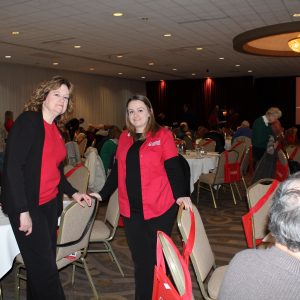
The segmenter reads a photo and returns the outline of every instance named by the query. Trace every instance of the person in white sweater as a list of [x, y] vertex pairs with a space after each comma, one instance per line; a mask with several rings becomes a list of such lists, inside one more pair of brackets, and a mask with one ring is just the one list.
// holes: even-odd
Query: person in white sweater
[[223, 282], [221, 286], [218, 299], [223, 300], [266, 300], [270, 299], [283, 300], [293, 300], [300, 299], [300, 172], [294, 174], [280, 184], [274, 196], [269, 215], [269, 228], [275, 239], [275, 246], [269, 249], [252, 249], [244, 250], [234, 256], [225, 274]]

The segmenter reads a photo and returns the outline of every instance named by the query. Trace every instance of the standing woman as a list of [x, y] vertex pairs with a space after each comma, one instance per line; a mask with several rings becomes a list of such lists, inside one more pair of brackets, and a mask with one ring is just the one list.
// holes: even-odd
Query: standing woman
[[58, 217], [62, 210], [62, 196], [64, 192], [84, 207], [83, 200], [90, 206], [91, 200], [88, 195], [79, 193], [68, 183], [63, 172], [63, 162], [66, 155], [65, 145], [55, 123], [56, 119], [72, 109], [71, 92], [73, 87], [69, 81], [59, 76], [55, 76], [50, 80], [41, 84], [34, 92], [30, 99], [25, 105], [25, 111], [16, 120], [10, 132], [5, 154], [3, 184], [1, 197], [2, 209], [8, 216], [27, 269], [27, 299], [34, 300], [46, 299], [57, 300], [65, 299], [56, 264], [56, 229]]
[[156, 245], [157, 231], [161, 230], [170, 235], [175, 221], [179, 205], [183, 202], [186, 208], [191, 208], [191, 200], [186, 189], [184, 174], [171, 131], [158, 125], [155, 120], [151, 104], [147, 97], [141, 95], [137, 95], [129, 99], [126, 106], [126, 121], [127, 129], [121, 134], [118, 145], [115, 164], [107, 181], [100, 194], [91, 194], [101, 199], [107, 199], [118, 186], [120, 212], [124, 219], [125, 230], [135, 269], [135, 299], [142, 300], [151, 300], [152, 294], [154, 267], [156, 260]]

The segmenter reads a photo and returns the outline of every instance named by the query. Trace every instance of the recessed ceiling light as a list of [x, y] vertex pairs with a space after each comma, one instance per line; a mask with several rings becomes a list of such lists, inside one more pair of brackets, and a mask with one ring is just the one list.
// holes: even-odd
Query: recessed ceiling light
[[204, 49], [201, 47], [197, 47], [196, 50], [198, 51], [202, 51]]
[[253, 71], [252, 70], [248, 70], [248, 73], [252, 73]]
[[18, 31], [12, 31], [11, 34], [14, 35], [19, 35], [21, 33]]
[[176, 71], [177, 71], [177, 68], [174, 68], [171, 70]]
[[167, 33], [162, 36], [166, 37], [171, 37], [173, 35], [171, 33]]
[[10, 59], [12, 57], [10, 55], [6, 55], [5, 57], [6, 59]]
[[74, 45], [74, 48], [77, 49], [81, 48], [81, 46], [79, 45]]
[[291, 16], [296, 17], [300, 17], [300, 13], [295, 13]]
[[119, 58], [123, 58], [123, 55], [118, 55], [115, 57]]
[[222, 57], [219, 57], [219, 60], [224, 60], [226, 58]]
[[148, 64], [149, 66], [153, 66], [154, 64], [154, 62], [149, 62]]
[[94, 71], [96, 69], [92, 67], [88, 69], [91, 71]]
[[123, 75], [123, 73], [121, 72], [119, 72], [118, 75]]
[[197, 74], [195, 73], [190, 74], [193, 76], [194, 76]]
[[56, 62], [51, 63], [56, 66], [56, 65], [60, 65], [58, 64], [60, 63]]
[[234, 66], [239, 67], [240, 67], [240, 64], [237, 64]]
[[119, 17], [120, 17], [124, 15], [122, 12], [116, 12], [112, 14], [114, 15], [112, 16]]
[[145, 79], [147, 77], [145, 76], [141, 76], [142, 79]]

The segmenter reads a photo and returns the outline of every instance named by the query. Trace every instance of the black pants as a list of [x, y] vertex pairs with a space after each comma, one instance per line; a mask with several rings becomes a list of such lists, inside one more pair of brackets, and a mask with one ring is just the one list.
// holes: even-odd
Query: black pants
[[124, 218], [125, 231], [134, 264], [135, 274], [135, 300], [151, 300], [152, 298], [154, 267], [156, 263], [156, 249], [157, 231], [159, 230], [164, 232], [169, 235], [171, 235], [172, 230], [176, 217], [178, 209], [177, 204], [174, 204], [168, 211], [159, 217], [148, 220], [144, 220], [143, 214], [132, 214], [130, 218]]
[[9, 216], [10, 221], [22, 256], [27, 270], [27, 300], [61, 300], [65, 299], [56, 264], [56, 239], [57, 217], [57, 200], [55, 199], [39, 207], [36, 212], [32, 215], [33, 228], [32, 233], [27, 237], [24, 232], [19, 231], [20, 221], [19, 214]]

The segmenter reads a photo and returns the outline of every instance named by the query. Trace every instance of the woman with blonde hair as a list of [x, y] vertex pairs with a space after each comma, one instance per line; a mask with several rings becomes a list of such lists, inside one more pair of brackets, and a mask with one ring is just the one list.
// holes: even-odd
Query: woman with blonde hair
[[90, 205], [91, 199], [88, 195], [80, 193], [70, 185], [63, 173], [63, 164], [66, 154], [65, 145], [56, 125], [56, 121], [72, 110], [72, 84], [61, 76], [56, 76], [41, 84], [33, 93], [31, 98], [25, 105], [25, 110], [16, 120], [9, 135], [5, 154], [2, 191], [1, 196], [2, 209], [8, 216], [27, 270], [27, 299], [52, 299], [60, 300], [65, 299], [56, 264], [56, 230], [58, 218], [62, 211], [62, 196], [64, 192], [84, 207], [83, 201]]

